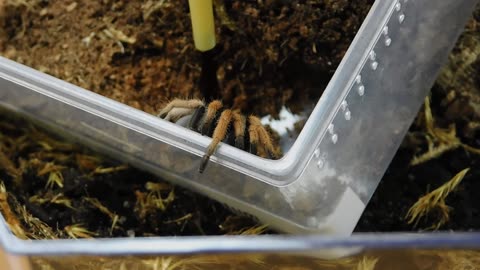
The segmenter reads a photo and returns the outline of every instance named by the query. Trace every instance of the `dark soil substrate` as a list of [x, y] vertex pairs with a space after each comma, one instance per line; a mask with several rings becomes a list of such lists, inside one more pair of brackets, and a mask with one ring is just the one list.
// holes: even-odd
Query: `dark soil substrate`
[[446, 204], [452, 208], [449, 222], [442, 226], [440, 230], [468, 231], [480, 229], [480, 198], [474, 194], [480, 186], [478, 179], [480, 178], [480, 159], [467, 153], [462, 148], [443, 155], [442, 157], [414, 167], [408, 167], [412, 155], [408, 151], [400, 150], [393, 161], [362, 216], [356, 228], [356, 232], [365, 232], [380, 231], [384, 232], [421, 230], [430, 227], [439, 221], [435, 211], [429, 216], [419, 222], [417, 226], [407, 224], [405, 216], [409, 209], [420, 197], [433, 190], [452, 178], [456, 174], [467, 167], [471, 168], [456, 191], [447, 197]]
[[[152, 1], [89, 1], [81, 2], [36, 0], [24, 5], [8, 1], [3, 14], [3, 29], [0, 39], [0, 52], [7, 57], [150, 113], [156, 113], [165, 101], [175, 97], [202, 96], [197, 86], [200, 80], [200, 55], [193, 50], [186, 1], [176, 2], [168, 1], [160, 8], [155, 8]], [[24, 205], [28, 216], [40, 218], [52, 231], [51, 237], [92, 237], [261, 233], [266, 229], [246, 217], [238, 216], [220, 204], [186, 190], [166, 184], [157, 185], [158, 193], [149, 183], [163, 183], [161, 179], [95, 155], [78, 146], [66, 144], [20, 120], [0, 114], [0, 160], [1, 164], [0, 177], [9, 193], [9, 205], [18, 216], [29, 238], [43, 238], [25, 216]], [[221, 64], [217, 73], [222, 99], [227, 103], [248, 113], [277, 115], [279, 108], [285, 104], [294, 110], [305, 102], [315, 102], [342, 58], [372, 1], [288, 1], [264, 1], [265, 9], [260, 9], [255, 1], [225, 1], [226, 18], [216, 24], [220, 42], [215, 60]], [[412, 157], [426, 151], [425, 130], [421, 112], [367, 208], [357, 227], [357, 231], [413, 231], [427, 227], [437, 221], [434, 213], [415, 227], [406, 223], [405, 214], [419, 197], [439, 186], [466, 167], [472, 168], [455, 193], [448, 197], [447, 204], [453, 208], [450, 221], [440, 229], [467, 230], [480, 228], [479, 199], [474, 195], [477, 190], [480, 158], [459, 148], [421, 165], [409, 166]], [[478, 81], [473, 81], [468, 88], [447, 87], [439, 82], [432, 92], [432, 109], [439, 126], [445, 127], [452, 123], [457, 124], [457, 136], [466, 144], [479, 148], [478, 130], [465, 128], [480, 119], [480, 114], [472, 113], [467, 115], [459, 110], [468, 107], [478, 94]], [[458, 91], [457, 99], [444, 102], [452, 90]], [[476, 60], [468, 71], [478, 76]], [[87, 230], [76, 234], [72, 228], [76, 226]], [[64, 186], [54, 183], [60, 173]], [[476, 24], [472, 23], [469, 29], [477, 33]], [[462, 51], [460, 45], [452, 56]], [[324, 75], [312, 77], [310, 72]]]
[[[443, 230], [467, 231], [480, 230], [480, 198], [476, 192], [480, 186], [480, 155], [459, 147], [447, 152], [422, 164], [414, 166], [409, 165], [414, 157], [427, 151], [428, 143], [426, 139], [425, 116], [422, 108], [400, 148], [373, 196], [357, 226], [356, 231], [404, 231], [419, 230], [430, 227], [438, 222], [438, 214], [434, 211], [415, 226], [406, 223], [405, 217], [408, 210], [420, 197], [444, 184], [463, 169], [470, 168], [462, 182], [446, 199], [446, 204], [450, 207], [450, 220], [439, 229]], [[473, 16], [449, 57], [449, 61], [442, 70], [431, 92], [431, 107], [437, 128], [445, 129], [453, 127], [456, 132], [456, 136], [463, 143], [480, 150], [480, 27], [480, 8], [476, 8]]]
[[[0, 32], [0, 52], [7, 57], [77, 85], [155, 115], [165, 101], [175, 98], [197, 97], [209, 98], [199, 92], [201, 55], [194, 49], [187, 1], [149, 1], [145, 0], [123, 1], [117, 0], [95, 1], [31, 0], [24, 4], [6, 0]], [[373, 0], [348, 1], [344, 0], [331, 0], [314, 1], [298, 0], [290, 1], [274, 0], [260, 1], [222, 0], [215, 3], [224, 3], [223, 9], [217, 4], [217, 21], [218, 46], [214, 59], [218, 66], [217, 75], [220, 92], [212, 96], [220, 96], [224, 103], [249, 113], [262, 116], [268, 114], [277, 115], [281, 107], [286, 104], [293, 110], [303, 107], [305, 102], [311, 103], [317, 100], [338, 65], [371, 6]]]

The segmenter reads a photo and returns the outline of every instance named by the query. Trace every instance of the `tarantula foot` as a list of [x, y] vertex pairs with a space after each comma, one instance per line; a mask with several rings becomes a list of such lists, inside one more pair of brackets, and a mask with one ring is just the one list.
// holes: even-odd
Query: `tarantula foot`
[[199, 173], [203, 173], [208, 163], [210, 157], [206, 155], [205, 154], [202, 158], [199, 169]]
[[241, 150], [245, 150], [245, 140], [244, 136], [239, 136], [235, 138], [235, 147], [241, 149]]
[[259, 156], [264, 157], [277, 158], [278, 156], [277, 152], [273, 144], [270, 134], [262, 124], [259, 118], [255, 116], [249, 116], [248, 121], [249, 126], [248, 129], [249, 138], [250, 146], [250, 152]]
[[157, 116], [168, 121], [175, 122], [181, 118], [193, 114], [196, 109], [200, 107], [204, 107], [204, 102], [198, 99], [185, 100], [179, 99], [175, 99], [170, 102], [162, 109]]

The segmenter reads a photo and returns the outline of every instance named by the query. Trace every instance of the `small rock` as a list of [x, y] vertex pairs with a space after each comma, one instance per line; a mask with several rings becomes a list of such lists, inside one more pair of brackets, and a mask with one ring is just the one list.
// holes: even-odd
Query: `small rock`
[[43, 17], [44, 16], [48, 14], [48, 9], [47, 8], [43, 8], [39, 13], [39, 15]]
[[66, 7], [66, 11], [69, 12], [73, 11], [77, 6], [79, 4], [76, 2], [74, 2], [72, 3]]

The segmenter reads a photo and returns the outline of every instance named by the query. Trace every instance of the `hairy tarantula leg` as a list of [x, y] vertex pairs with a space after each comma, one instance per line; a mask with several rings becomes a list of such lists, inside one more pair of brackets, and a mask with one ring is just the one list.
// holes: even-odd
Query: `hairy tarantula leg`
[[199, 169], [199, 173], [203, 173], [209, 160], [211, 156], [215, 151], [218, 145], [225, 137], [227, 133], [229, 125], [232, 120], [232, 110], [224, 110], [221, 114], [214, 132], [212, 137], [212, 141], [208, 147], [206, 152], [202, 159]]
[[223, 106], [222, 102], [218, 100], [214, 100], [208, 105], [206, 113], [205, 113], [200, 126], [200, 133], [203, 135], [209, 135], [210, 132], [209, 132], [212, 127], [212, 125], [218, 112]]
[[268, 154], [269, 156], [269, 158], [278, 158], [278, 154], [276, 152], [272, 142], [271, 136], [268, 131], [267, 131], [263, 125], [260, 125], [257, 130], [257, 132], [259, 136], [259, 140], [261, 144]]
[[169, 121], [175, 121], [182, 117], [192, 113], [193, 109], [204, 106], [204, 102], [198, 99], [185, 100], [179, 99], [175, 99], [170, 102], [162, 109], [158, 115], [158, 117], [165, 119]]
[[175, 108], [171, 110], [163, 119], [170, 122], [176, 122], [181, 118], [185, 116], [190, 115], [193, 113], [194, 109], [184, 108]]
[[249, 148], [249, 152], [253, 154], [257, 155], [257, 146], [259, 141], [258, 136], [257, 128], [256, 128], [254, 123], [255, 123], [254, 119], [252, 122], [252, 118], [257, 118], [254, 116], [249, 116], [248, 119], [248, 126], [249, 144], [250, 144]]
[[259, 155], [259, 156], [268, 155], [271, 157], [275, 158], [278, 156], [272, 143], [271, 136], [262, 124], [259, 118], [254, 116], [249, 116], [248, 120], [249, 124], [249, 129], [248, 127], [250, 139], [250, 152]]
[[245, 150], [245, 134], [246, 122], [246, 118], [237, 111], [234, 111], [232, 117], [233, 130], [234, 132], [235, 140], [234, 144], [236, 148], [238, 148], [242, 150]]
[[205, 112], [205, 106], [201, 106], [196, 109], [192, 115], [187, 127], [192, 130], [198, 131], [198, 127], [199, 123]]

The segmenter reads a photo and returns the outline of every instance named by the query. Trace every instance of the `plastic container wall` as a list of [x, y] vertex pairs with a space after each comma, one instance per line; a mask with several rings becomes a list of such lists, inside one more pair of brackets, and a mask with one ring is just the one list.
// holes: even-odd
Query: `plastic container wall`
[[255, 216], [263, 222], [286, 232], [310, 232], [346, 235], [350, 234], [393, 156], [447, 55], [457, 38], [477, 1], [471, 0], [453, 0], [435, 1], [423, 0], [409, 1], [405, 0], [383, 1], [377, 0], [346, 55], [295, 143], [287, 154], [279, 161], [263, 159], [227, 145], [221, 145], [203, 175], [198, 173], [199, 161], [211, 139], [186, 129], [5, 59], [0, 59], [0, 105], [37, 121], [59, 133], [170, 180], [185, 187], [196, 190], [235, 208]]
[[[107, 269], [143, 269], [148, 270], [169, 269], [341, 269], [477, 269], [480, 265], [480, 233], [429, 233], [427, 234], [367, 234], [355, 235], [346, 238], [317, 235], [313, 236], [251, 236], [187, 237], [178, 238], [170, 237], [135, 240], [131, 239], [88, 240], [22, 241], [11, 235], [2, 234], [1, 242], [4, 249], [0, 249], [0, 261], [4, 270], [22, 269], [26, 270], [47, 269], [55, 270], [78, 269], [88, 270]], [[359, 251], [340, 258], [322, 258], [327, 254], [338, 253], [339, 250], [348, 251], [354, 250]], [[2, 225], [0, 231], [6, 230]], [[129, 249], [127, 254], [125, 246]]]

